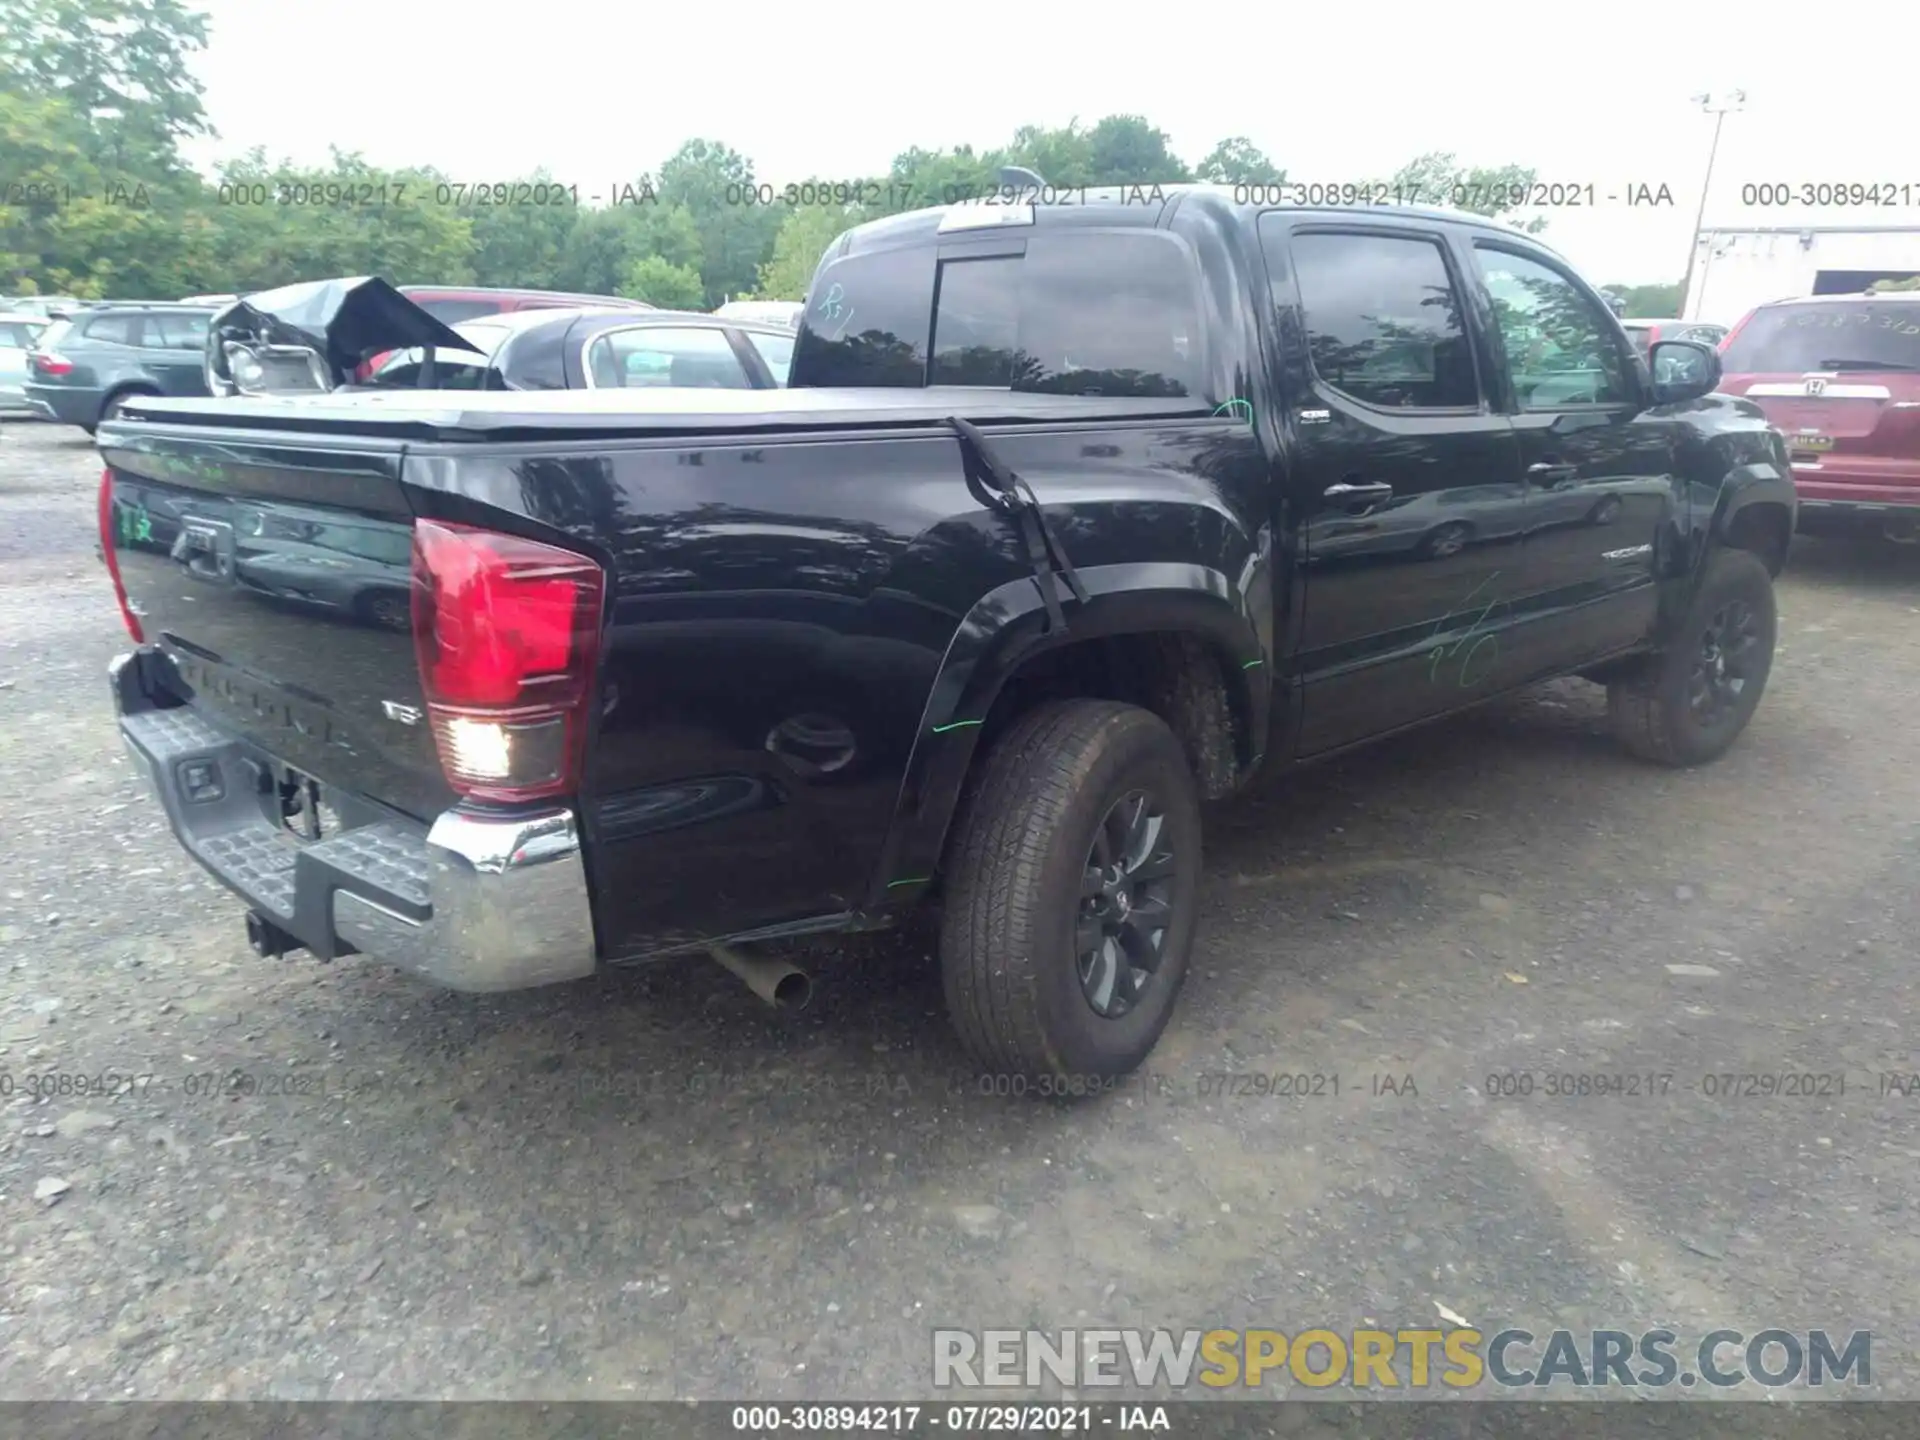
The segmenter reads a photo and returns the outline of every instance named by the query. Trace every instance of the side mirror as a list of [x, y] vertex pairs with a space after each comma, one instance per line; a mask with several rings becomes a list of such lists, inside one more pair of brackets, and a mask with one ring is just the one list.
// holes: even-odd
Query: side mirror
[[1701, 398], [1713, 392], [1719, 385], [1723, 371], [1717, 349], [1693, 341], [1658, 341], [1652, 346], [1648, 357], [1654, 381], [1654, 403], [1660, 405], [1677, 403]]

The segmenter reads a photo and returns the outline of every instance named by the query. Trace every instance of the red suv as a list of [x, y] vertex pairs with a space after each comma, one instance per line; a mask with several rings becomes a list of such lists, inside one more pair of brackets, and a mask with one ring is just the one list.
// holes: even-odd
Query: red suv
[[1808, 297], [1771, 302], [1755, 309], [1721, 341], [1722, 393], [1751, 398], [1787, 440], [1799, 499], [1799, 531], [1815, 534], [1866, 528], [1905, 542], [1920, 541], [1920, 291]]

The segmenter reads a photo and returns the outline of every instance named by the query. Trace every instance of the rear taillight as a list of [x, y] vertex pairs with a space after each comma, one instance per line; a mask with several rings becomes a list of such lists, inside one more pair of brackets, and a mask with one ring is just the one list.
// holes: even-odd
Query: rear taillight
[[136, 643], [144, 643], [143, 630], [131, 607], [117, 561], [112, 471], [108, 469], [103, 471], [98, 494], [98, 519], [102, 557], [112, 581], [118, 605], [128, 632]]
[[415, 523], [413, 546], [413, 621], [420, 678], [443, 771], [455, 791], [478, 800], [516, 801], [560, 794], [577, 789], [599, 643], [605, 572], [589, 557], [521, 537], [424, 519]]
[[38, 374], [50, 376], [64, 376], [74, 369], [73, 362], [56, 353], [35, 351], [30, 353], [28, 359], [31, 369]]

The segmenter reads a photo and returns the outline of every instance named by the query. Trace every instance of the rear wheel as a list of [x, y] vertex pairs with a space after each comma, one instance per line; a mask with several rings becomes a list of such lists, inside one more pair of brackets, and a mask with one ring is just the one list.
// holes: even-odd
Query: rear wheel
[[1466, 545], [1471, 537], [1471, 527], [1463, 522], [1448, 522], [1429, 534], [1422, 547], [1431, 558], [1447, 558], [1458, 554]]
[[1691, 765], [1713, 760], [1725, 752], [1745, 729], [1765, 690], [1775, 643], [1776, 616], [1771, 577], [1762, 559], [1748, 551], [1727, 549], [1714, 552], [1690, 610], [1664, 653], [1609, 686], [1609, 712], [1618, 737], [1632, 754], [1667, 765]]
[[[148, 392], [124, 391], [110, 396], [103, 404], [99, 419], [100, 424], [119, 418], [125, 407], [125, 402], [134, 396]], [[93, 433], [90, 428], [89, 433]]]
[[989, 754], [962, 808], [950, 854], [940, 952], [947, 1006], [961, 1041], [984, 1068], [1031, 1084], [1035, 1094], [1082, 1094], [1096, 1081], [1130, 1073], [1147, 1057], [1167, 1024], [1186, 971], [1195, 925], [1201, 855], [1198, 793], [1181, 747], [1166, 723], [1143, 709], [1106, 701], [1074, 700], [1042, 706], [1018, 720]]

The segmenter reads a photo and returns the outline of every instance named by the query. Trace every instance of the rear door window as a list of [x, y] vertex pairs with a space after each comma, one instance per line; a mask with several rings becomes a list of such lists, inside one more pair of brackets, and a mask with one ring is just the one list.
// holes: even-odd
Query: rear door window
[[206, 314], [157, 312], [146, 316], [145, 344], [154, 347], [188, 350], [198, 350], [204, 347], [209, 327], [210, 317]]
[[1743, 374], [1770, 373], [1801, 374], [1819, 371], [1920, 371], [1920, 303], [1897, 301], [1880, 302], [1851, 300], [1761, 307], [1728, 341], [1722, 355], [1724, 371]]
[[[1294, 235], [1289, 246], [1297, 279], [1310, 359], [1319, 381], [1365, 404], [1392, 410], [1445, 410], [1478, 409], [1480, 387], [1457, 288], [1439, 242], [1426, 236], [1314, 231]], [[1279, 232], [1262, 225], [1264, 243], [1279, 243]]]
[[86, 339], [97, 342], [131, 346], [140, 343], [140, 319], [139, 315], [114, 314], [94, 318], [86, 323], [83, 333]]

